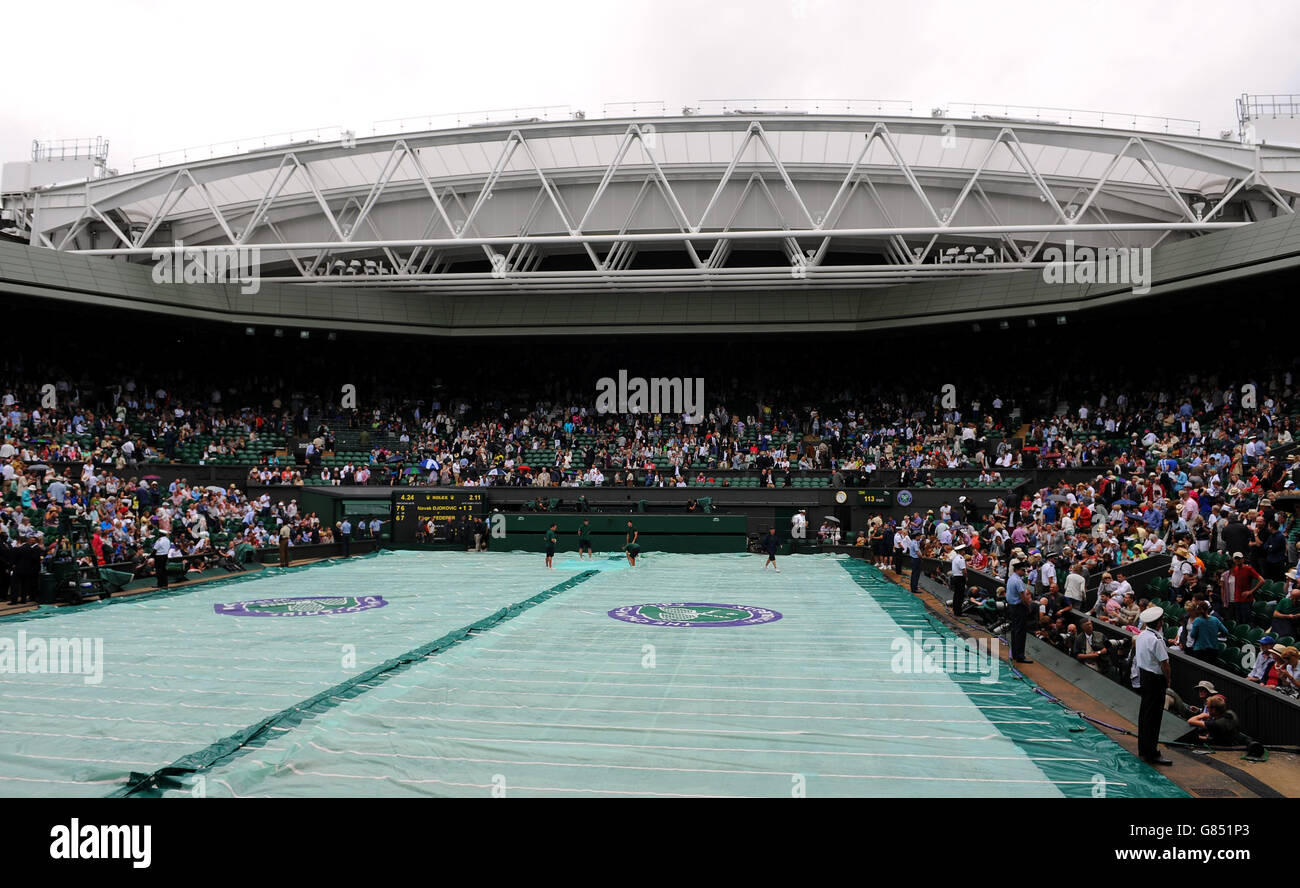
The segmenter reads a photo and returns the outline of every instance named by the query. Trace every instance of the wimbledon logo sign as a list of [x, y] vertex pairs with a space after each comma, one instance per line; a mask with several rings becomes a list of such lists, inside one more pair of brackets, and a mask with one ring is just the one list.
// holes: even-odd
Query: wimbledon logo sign
[[340, 596], [336, 597], [312, 597], [278, 598], [213, 605], [217, 614], [237, 616], [279, 617], [298, 617], [325, 616], [354, 613], [386, 606], [387, 602], [380, 596]]
[[621, 621], [637, 624], [670, 627], [723, 627], [760, 625], [782, 619], [782, 613], [764, 608], [746, 605], [699, 603], [659, 603], [624, 606], [608, 612], [608, 616]]

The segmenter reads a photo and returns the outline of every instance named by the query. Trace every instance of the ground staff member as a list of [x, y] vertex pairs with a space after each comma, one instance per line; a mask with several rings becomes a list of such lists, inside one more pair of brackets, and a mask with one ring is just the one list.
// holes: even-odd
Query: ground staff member
[[1158, 749], [1159, 733], [1170, 675], [1169, 654], [1162, 632], [1163, 608], [1149, 607], [1139, 616], [1144, 628], [1135, 641], [1134, 667], [1138, 674], [1141, 698], [1138, 726], [1139, 756], [1152, 765], [1172, 765], [1172, 761], [1162, 756]]
[[1011, 571], [1006, 588], [1006, 600], [1010, 622], [1010, 635], [1011, 657], [1014, 662], [1025, 664], [1033, 662], [1025, 657], [1025, 641], [1026, 637], [1028, 608], [1026, 600], [1027, 592], [1024, 576], [1026, 565], [1022, 560], [1011, 561]]
[[289, 547], [292, 529], [289, 523], [286, 522], [280, 526], [278, 534], [279, 556], [279, 567], [286, 568], [290, 566]]
[[545, 564], [548, 569], [553, 569], [553, 558], [558, 540], [557, 529], [559, 524], [553, 522], [544, 537], [545, 547], [546, 545]]
[[627, 523], [626, 543], [624, 549], [628, 559], [630, 566], [635, 566], [637, 556], [641, 548], [638, 542], [639, 537], [639, 533], [630, 519]]
[[768, 557], [763, 566], [764, 570], [770, 565], [776, 572], [780, 572], [776, 565], [776, 555], [780, 546], [780, 541], [777, 535], [775, 527], [770, 527], [768, 534], [762, 539], [762, 548], [767, 553]]
[[595, 560], [590, 537], [591, 531], [589, 519], [584, 519], [582, 524], [577, 530], [579, 559], [581, 560], [585, 553], [588, 558]]

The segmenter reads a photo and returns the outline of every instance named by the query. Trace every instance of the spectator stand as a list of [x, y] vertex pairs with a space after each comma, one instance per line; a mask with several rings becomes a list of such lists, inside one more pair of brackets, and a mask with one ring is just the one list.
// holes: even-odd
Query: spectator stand
[[[1177, 649], [1171, 649], [1171, 688], [1185, 700], [1196, 700], [1196, 685], [1202, 681], [1210, 681], [1228, 700], [1229, 708], [1236, 713], [1242, 732], [1271, 746], [1300, 746], [1300, 700], [1248, 681], [1244, 677], [1247, 670], [1241, 667], [1241, 654], [1249, 650], [1244, 644], [1239, 652], [1229, 654], [1235, 661], [1221, 658], [1220, 665], [1208, 664]], [[1167, 600], [1155, 596], [1168, 588], [1167, 573], [1171, 558], [1162, 554], [1130, 563], [1128, 577], [1137, 598], [1147, 597], [1155, 605], [1168, 608], [1167, 615], [1177, 618], [1181, 612]], [[1103, 678], [1058, 649], [1035, 638], [1031, 632], [1027, 642], [1032, 658], [1040, 660], [1064, 677], [1075, 675], [1089, 680], [1084, 690], [1101, 688], [1094, 680]], [[1094, 619], [1094, 628], [1102, 633], [1108, 641], [1127, 642], [1134, 636], [1128, 630]], [[968, 571], [968, 586], [981, 588], [991, 593], [1004, 581], [975, 571]], [[945, 584], [927, 575], [922, 581], [924, 588], [942, 601], [949, 602], [951, 597]], [[1111, 677], [1108, 683], [1129, 689], [1136, 706], [1136, 692], [1129, 685], [1126, 667], [1122, 666]], [[922, 566], [927, 574], [941, 574], [947, 563], [937, 559], [923, 559]], [[1171, 741], [1188, 732], [1186, 721], [1175, 719], [1176, 725], [1169, 725], [1170, 715], [1166, 714], [1166, 728], [1178, 731], [1167, 737]], [[1088, 609], [1095, 602], [1100, 573], [1088, 578]], [[1261, 616], [1253, 637], [1255, 641], [1266, 632], [1267, 620]], [[1168, 617], [1164, 626], [1167, 640], [1176, 633], [1177, 628]], [[1067, 621], [1077, 626], [1087, 613], [1072, 612]], [[1234, 650], [1223, 643], [1220, 651], [1227, 652]], [[1227, 662], [1235, 662], [1238, 668], [1228, 668]], [[1168, 731], [1162, 728], [1162, 740]]]

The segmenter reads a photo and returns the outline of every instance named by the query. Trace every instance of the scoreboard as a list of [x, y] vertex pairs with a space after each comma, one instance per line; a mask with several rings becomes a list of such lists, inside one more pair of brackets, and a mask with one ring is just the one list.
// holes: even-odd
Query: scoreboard
[[892, 505], [893, 500], [888, 489], [860, 489], [857, 491], [860, 504], [873, 507], [888, 507]]
[[430, 490], [424, 491], [394, 492], [392, 501], [393, 542], [413, 542], [422, 525], [432, 520], [435, 526], [435, 535], [445, 536], [445, 527], [458, 517], [464, 520], [474, 520], [482, 516], [484, 504], [483, 494], [477, 491], [459, 490], [444, 491]]

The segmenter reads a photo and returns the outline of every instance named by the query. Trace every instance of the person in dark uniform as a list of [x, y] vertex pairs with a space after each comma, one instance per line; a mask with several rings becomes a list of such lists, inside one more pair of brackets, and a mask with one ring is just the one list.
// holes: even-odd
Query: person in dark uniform
[[589, 519], [584, 519], [577, 532], [579, 559], [582, 560], [584, 551], [587, 557], [594, 560], [594, 555], [591, 540], [591, 530]]
[[1140, 618], [1144, 628], [1135, 641], [1135, 648], [1133, 669], [1139, 681], [1141, 700], [1138, 722], [1138, 747], [1140, 757], [1149, 764], [1172, 765], [1172, 761], [1162, 756], [1158, 750], [1159, 734], [1170, 675], [1169, 655], [1162, 631], [1163, 609], [1159, 607], [1149, 607], [1141, 613]]
[[1011, 571], [1006, 588], [1006, 602], [1010, 625], [1010, 635], [1011, 659], [1017, 663], [1025, 664], [1033, 662], [1025, 657], [1025, 645], [1029, 610], [1027, 598], [1029, 594], [1025, 581], [1026, 563], [1022, 560], [1013, 560], [1010, 565]]
[[342, 547], [342, 554], [344, 558], [348, 558], [350, 554], [350, 545], [352, 529], [352, 525], [349, 519], [345, 516], [342, 521], [337, 525], [339, 530], [339, 537]]
[[42, 556], [40, 547], [34, 537], [27, 537], [19, 547], [12, 552], [13, 564], [11, 583], [12, 587], [10, 603], [21, 604], [35, 601], [37, 594]]
[[558, 540], [557, 530], [558, 524], [553, 522], [544, 537], [546, 548], [545, 564], [548, 569], [553, 569], [553, 558]]
[[764, 570], [770, 565], [776, 572], [780, 572], [776, 565], [776, 554], [780, 546], [780, 542], [775, 527], [771, 527], [768, 534], [762, 539], [762, 549], [769, 556], [763, 566]]
[[906, 541], [906, 550], [910, 560], [910, 590], [912, 594], [919, 594], [919, 581], [921, 574], [921, 548], [920, 543], [915, 534], [908, 534]]
[[13, 565], [14, 551], [6, 532], [0, 529], [0, 598], [4, 598], [14, 604], [15, 586], [11, 584], [11, 576]]
[[486, 522], [481, 516], [474, 521], [474, 531], [477, 542], [477, 550], [481, 552], [488, 550], [489, 542], [489, 536], [488, 527]]
[[638, 542], [639, 533], [631, 520], [627, 520], [627, 526], [626, 541], [624, 549], [630, 565], [635, 566], [637, 556], [641, 548]]

